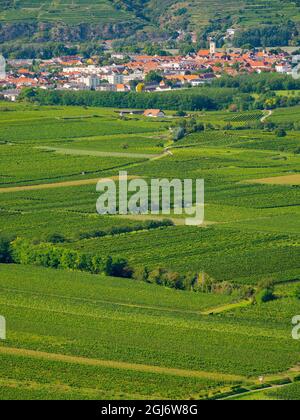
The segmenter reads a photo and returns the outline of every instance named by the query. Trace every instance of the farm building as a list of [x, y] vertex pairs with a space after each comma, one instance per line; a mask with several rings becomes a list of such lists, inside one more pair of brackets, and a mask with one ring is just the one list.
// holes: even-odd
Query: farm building
[[165, 115], [165, 114], [162, 110], [158, 109], [147, 109], [149, 110], [145, 110], [144, 115], [144, 116], [149, 117], [155, 118], [164, 117]]

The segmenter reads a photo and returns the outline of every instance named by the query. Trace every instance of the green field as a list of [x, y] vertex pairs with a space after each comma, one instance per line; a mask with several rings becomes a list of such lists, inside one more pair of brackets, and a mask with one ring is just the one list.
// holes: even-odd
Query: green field
[[[291, 339], [292, 317], [299, 313], [299, 302], [294, 295], [300, 280], [299, 249], [299, 215], [300, 197], [298, 185], [257, 184], [256, 180], [299, 174], [299, 156], [294, 151], [299, 144], [299, 131], [288, 131], [282, 139], [272, 132], [249, 128], [248, 123], [262, 118], [261, 112], [230, 113], [226, 112], [195, 113], [196, 121], [218, 125], [217, 129], [192, 134], [174, 144], [170, 142], [169, 126], [177, 120], [170, 115], [159, 121], [141, 117], [122, 120], [114, 109], [70, 107], [46, 107], [2, 102], [0, 108], [0, 236], [28, 238], [36, 243], [47, 241], [50, 235], [59, 234], [64, 240], [56, 247], [77, 251], [93, 256], [126, 258], [131, 266], [154, 269], [160, 266], [181, 273], [205, 273], [219, 282], [228, 282], [236, 287], [247, 286], [256, 287], [261, 280], [272, 279], [276, 284], [276, 301], [254, 306], [241, 299], [238, 293], [205, 293], [176, 290], [130, 279], [93, 275], [76, 271], [57, 270], [28, 265], [0, 264], [0, 314], [7, 318], [7, 339], [0, 344], [0, 399], [204, 399], [235, 395], [239, 386], [247, 393], [240, 399], [300, 399], [297, 382], [277, 389], [278, 381], [287, 378], [292, 382], [299, 372], [299, 342]], [[96, 212], [96, 181], [100, 178], [117, 175], [120, 170], [127, 170], [132, 177], [153, 178], [204, 178], [206, 186], [205, 225], [201, 227], [184, 226], [183, 219], [173, 214], [174, 226], [149, 228], [144, 217], [98, 216]], [[300, 107], [277, 109], [269, 118], [280, 123], [300, 120]], [[256, 391], [261, 374], [272, 388]], [[230, 122], [235, 129], [224, 128]]]
[[[229, 390], [235, 385], [241, 384], [249, 386], [256, 383], [259, 373], [270, 374], [285, 371], [299, 360], [298, 343], [290, 341], [288, 328], [292, 314], [297, 308], [297, 302], [289, 298], [270, 306], [262, 311], [258, 308], [237, 310], [222, 316], [210, 317], [201, 315], [201, 311], [222, 305], [231, 300], [223, 296], [194, 294], [172, 291], [158, 287], [120, 280], [78, 273], [56, 272], [47, 269], [1, 265], [0, 270], [0, 312], [5, 313], [9, 323], [8, 340], [0, 347], [1, 359], [0, 378], [2, 398], [122, 398], [205, 398], [221, 390]], [[65, 360], [58, 355], [68, 356]], [[144, 366], [150, 366], [150, 373]]]

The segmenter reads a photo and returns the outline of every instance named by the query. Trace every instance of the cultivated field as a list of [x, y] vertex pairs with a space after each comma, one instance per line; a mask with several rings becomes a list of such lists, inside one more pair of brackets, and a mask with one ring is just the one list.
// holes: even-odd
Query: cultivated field
[[205, 398], [224, 390], [230, 391], [235, 385], [252, 386], [257, 384], [259, 373], [272, 374], [286, 371], [299, 360], [298, 343], [290, 341], [288, 328], [290, 317], [297, 308], [297, 301], [287, 298], [280, 303], [270, 304], [267, 311], [258, 308], [238, 309], [214, 318], [201, 313], [206, 310], [219, 307], [230, 302], [230, 298], [225, 296], [196, 294], [172, 291], [160, 287], [123, 280], [40, 268], [1, 265], [0, 270], [0, 312], [5, 313], [9, 322], [8, 340], [0, 347], [1, 360], [0, 381], [2, 385], [0, 396], [23, 397], [35, 397], [86, 398]]
[[[146, 267], [151, 271], [160, 266], [183, 274], [204, 273], [220, 283], [225, 282], [235, 288], [233, 293], [205, 293], [176, 290], [136, 280], [33, 266], [8, 264], [0, 266], [0, 314], [6, 317], [8, 324], [8, 340], [0, 343], [0, 398], [95, 399], [223, 398], [245, 392], [240, 398], [300, 399], [298, 383], [289, 384], [299, 373], [299, 342], [291, 339], [291, 320], [300, 310], [295, 291], [300, 281], [299, 248], [300, 217], [299, 172], [299, 131], [288, 131], [285, 137], [277, 137], [275, 132], [249, 128], [249, 122], [261, 120], [263, 113], [204, 112], [194, 114], [197, 121], [216, 125], [215, 129], [189, 135], [175, 144], [170, 141], [169, 125], [177, 120], [169, 116], [161, 120], [138, 118], [121, 119], [115, 110], [73, 107], [39, 107], [32, 105], [0, 103], [0, 236], [27, 238], [35, 243], [47, 242], [59, 237], [58, 249], [77, 251], [89, 257], [123, 257], [135, 268]], [[149, 218], [96, 215], [96, 183], [101, 178], [116, 176], [120, 170], [127, 170], [130, 177], [155, 178], [204, 178], [206, 186], [205, 225], [201, 227], [184, 226], [183, 219], [173, 214], [174, 225], [149, 227]], [[259, 305], [252, 305], [238, 294], [241, 286], [255, 288], [263, 280], [274, 280], [277, 300]], [[300, 120], [300, 107], [276, 111], [268, 119], [284, 122], [290, 117], [295, 121]], [[261, 391], [258, 379], [261, 374], [272, 388]], [[285, 382], [282, 388], [276, 387], [281, 380]]]

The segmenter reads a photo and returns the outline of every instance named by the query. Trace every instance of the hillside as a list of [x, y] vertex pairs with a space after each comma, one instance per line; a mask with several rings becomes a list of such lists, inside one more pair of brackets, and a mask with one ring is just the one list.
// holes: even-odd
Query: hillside
[[19, 38], [24, 38], [29, 36], [32, 40], [39, 42], [48, 41], [83, 41], [91, 39], [122, 37], [127, 35], [138, 28], [141, 23], [140, 19], [137, 17], [136, 10], [131, 11], [123, 2], [118, 3], [108, 0], [98, 0], [91, 2], [87, 2], [84, 0], [44, 0], [39, 3], [33, 0], [8, 0], [0, 4], [0, 42], [8, 41]]
[[44, 0], [38, 3], [33, 0], [4, 0], [0, 6], [0, 42], [27, 37], [37, 42], [52, 41], [80, 41], [106, 39], [123, 38], [129, 35], [134, 35], [140, 38], [139, 29], [153, 39], [159, 28], [159, 33], [170, 34], [177, 30], [192, 30], [202, 34], [222, 34], [230, 27], [243, 30], [247, 28], [265, 25], [280, 26], [285, 25], [290, 21], [297, 25], [300, 21], [299, 2], [288, 0], [215, 0], [208, 2], [204, 0], [191, 0], [187, 1], [165, 0], [98, 0], [91, 2], [84, 0]]

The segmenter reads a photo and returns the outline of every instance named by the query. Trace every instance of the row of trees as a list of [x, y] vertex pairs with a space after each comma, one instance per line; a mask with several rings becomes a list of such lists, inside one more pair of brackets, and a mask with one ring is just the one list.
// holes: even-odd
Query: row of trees
[[255, 74], [250, 75], [248, 74], [242, 74], [236, 77], [228, 76], [224, 75], [222, 78], [216, 79], [212, 82], [212, 86], [222, 88], [226, 87], [229, 88], [234, 88], [239, 90], [239, 92], [248, 93], [256, 93], [260, 94], [265, 93], [270, 91], [287, 90], [300, 90], [300, 80], [296, 80], [289, 76], [276, 73], [267, 73]]
[[187, 110], [191, 111], [208, 110], [218, 110], [227, 109], [232, 102], [244, 102], [246, 110], [253, 101], [250, 95], [240, 94], [235, 98], [238, 92], [234, 89], [227, 89], [199, 88], [166, 92], [162, 93], [113, 92], [73, 91], [60, 91], [36, 89], [29, 88], [23, 90], [19, 99], [38, 103], [42, 105], [61, 105], [66, 106], [70, 105], [77, 106], [105, 107], [124, 108], [135, 108], [140, 109], [151, 108], [155, 108], [175, 110]]
[[63, 235], [58, 233], [54, 233], [46, 234], [42, 239], [42, 241], [54, 244], [61, 243], [71, 242], [75, 240], [98, 238], [123, 234], [128, 233], [141, 231], [146, 230], [151, 230], [166, 227], [174, 226], [174, 222], [168, 218], [164, 220], [152, 220], [146, 221], [142, 223], [131, 226], [119, 226], [111, 227], [105, 230], [82, 231], [75, 235], [71, 238], [67, 238]]
[[[269, 301], [275, 299], [275, 287], [273, 282], [269, 280], [265, 280], [259, 284], [257, 290], [250, 286], [245, 286], [237, 285], [226, 281], [221, 282], [213, 278], [205, 272], [199, 273], [190, 272], [185, 274], [177, 272], [161, 267], [150, 269], [144, 266], [133, 268], [126, 259], [119, 257], [115, 257], [109, 256], [105, 258], [95, 255], [83, 253], [76, 251], [67, 249], [51, 243], [44, 243], [34, 244], [30, 240], [22, 238], [18, 238], [12, 241], [6, 238], [0, 237], [0, 263], [14, 263], [28, 265], [33, 265], [57, 269], [76, 270], [88, 272], [92, 274], [99, 274], [103, 273], [108, 276], [124, 278], [129, 278], [174, 289], [213, 294], [232, 295], [237, 298], [250, 299], [258, 303], [264, 303]], [[297, 289], [296, 296], [300, 299], [300, 289]]]
[[65, 91], [45, 91], [29, 89], [30, 90], [24, 90], [20, 98], [39, 103], [43, 105], [67, 105], [92, 106], [122, 108], [148, 108], [183, 109], [197, 110], [202, 109], [216, 109], [217, 105], [209, 97], [200, 94], [199, 96], [179, 93], [153, 93], [155, 94], [128, 92], [130, 93], [102, 92], [97, 92], [85, 91], [81, 92]]
[[8, 244], [6, 243], [6, 249], [8, 253], [6, 260], [19, 264], [30, 265], [35, 265], [57, 269], [59, 268], [63, 269], [84, 271], [93, 274], [97, 274], [104, 273], [109, 276], [131, 278], [133, 274], [133, 270], [131, 269], [127, 260], [119, 257], [111, 257], [103, 258], [96, 255], [87, 254], [57, 246], [50, 243], [33, 244], [29, 239], [18, 238]]
[[[274, 109], [280, 107], [290, 107], [300, 104], [300, 96], [296, 94], [278, 95], [275, 91], [284, 91], [295, 92], [300, 90], [300, 80], [295, 80], [291, 77], [273, 73], [263, 74], [245, 75], [234, 77], [227, 76], [214, 80], [211, 86], [199, 88], [194, 88], [183, 90], [175, 90], [161, 93], [129, 92], [58, 91], [54, 90], [45, 90], [29, 88], [22, 91], [19, 99], [46, 105], [68, 105], [125, 108], [156, 108], [183, 111], [216, 110], [230, 109], [234, 106], [236, 110]], [[161, 81], [161, 75], [151, 72], [148, 76], [149, 81]], [[254, 97], [253, 93], [259, 94]]]

